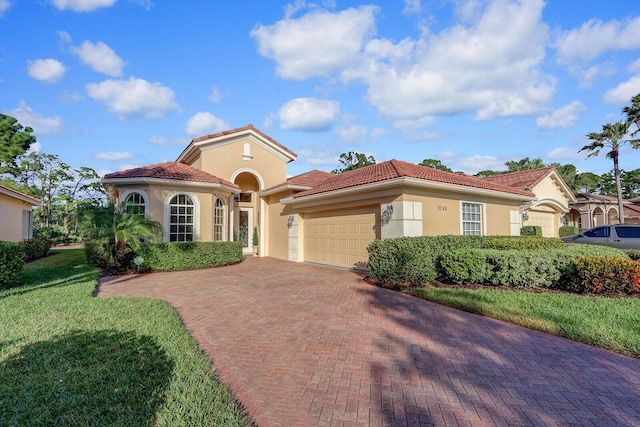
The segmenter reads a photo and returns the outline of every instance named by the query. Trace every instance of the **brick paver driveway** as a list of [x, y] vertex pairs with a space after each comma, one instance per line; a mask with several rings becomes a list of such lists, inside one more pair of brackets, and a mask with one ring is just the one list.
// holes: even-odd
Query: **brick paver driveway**
[[238, 265], [214, 269], [102, 279], [99, 297], [144, 295], [165, 299], [176, 308], [222, 378], [228, 384], [259, 426], [453, 425], [640, 425], [640, 361], [483, 317], [469, 314], [367, 284], [356, 274], [342, 270], [262, 258], [250, 258]]

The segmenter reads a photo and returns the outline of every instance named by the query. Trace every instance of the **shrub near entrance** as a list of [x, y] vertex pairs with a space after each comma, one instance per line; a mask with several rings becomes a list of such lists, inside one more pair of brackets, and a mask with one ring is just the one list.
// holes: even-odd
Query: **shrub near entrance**
[[20, 243], [6, 242], [0, 241], [0, 288], [11, 286], [15, 284], [24, 266], [24, 260], [25, 252], [23, 247]]
[[180, 270], [203, 268], [233, 264], [242, 261], [243, 257], [242, 252], [242, 244], [239, 242], [185, 242], [183, 243], [171, 242], [166, 243], [142, 245], [136, 252], [136, 256], [141, 256], [144, 260], [141, 268], [145, 270], [159, 271]]

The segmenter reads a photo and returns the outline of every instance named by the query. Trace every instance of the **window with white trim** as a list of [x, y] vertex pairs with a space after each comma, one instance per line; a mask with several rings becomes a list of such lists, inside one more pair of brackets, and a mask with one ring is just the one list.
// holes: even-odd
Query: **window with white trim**
[[214, 241], [224, 241], [224, 205], [221, 199], [215, 199], [214, 208], [213, 236]]
[[462, 235], [482, 235], [482, 205], [474, 203], [466, 203], [462, 202]]
[[195, 206], [193, 201], [190, 196], [184, 194], [180, 194], [173, 197], [170, 202], [169, 229], [169, 242], [186, 242], [194, 241], [194, 220]]
[[145, 200], [141, 194], [136, 192], [132, 192], [126, 197], [125, 202], [125, 212], [130, 215], [138, 215], [145, 216]]

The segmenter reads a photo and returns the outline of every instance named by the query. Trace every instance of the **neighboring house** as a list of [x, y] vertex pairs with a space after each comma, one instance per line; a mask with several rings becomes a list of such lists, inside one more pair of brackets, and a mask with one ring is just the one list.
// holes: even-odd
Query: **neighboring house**
[[[618, 202], [616, 197], [587, 193], [578, 193], [575, 197], [576, 201], [570, 204], [571, 216], [575, 225], [580, 228], [587, 229], [602, 225], [619, 223], [618, 206]], [[623, 200], [623, 206], [625, 218], [625, 223], [629, 223], [633, 224], [640, 223], [640, 198], [628, 200]]]
[[576, 201], [574, 195], [553, 166], [496, 175], [482, 178], [487, 181], [533, 192], [536, 196], [535, 200], [529, 202], [521, 208], [522, 225], [541, 226], [543, 237], [559, 237], [559, 227], [566, 225], [572, 225], [573, 219], [570, 214], [569, 206]]
[[289, 178], [286, 173], [287, 164], [296, 159], [296, 154], [252, 126], [248, 126], [192, 140], [176, 161], [127, 170], [106, 175], [102, 181], [112, 201], [134, 203], [150, 217], [163, 225], [165, 241], [241, 241], [246, 253], [251, 253], [251, 237], [254, 226], [259, 230], [259, 254], [287, 260], [312, 262], [351, 268], [365, 266], [367, 259], [367, 245], [375, 239], [405, 236], [452, 234], [497, 235], [518, 235], [522, 226], [542, 212], [547, 235], [557, 235], [561, 215], [568, 211], [567, 202], [572, 196], [554, 169], [546, 170], [529, 189], [462, 174], [450, 173], [397, 160], [392, 160], [337, 175], [315, 170]]
[[0, 185], [0, 241], [18, 242], [32, 238], [33, 232], [33, 217], [32, 208], [40, 206], [41, 202], [40, 200], [20, 192]]

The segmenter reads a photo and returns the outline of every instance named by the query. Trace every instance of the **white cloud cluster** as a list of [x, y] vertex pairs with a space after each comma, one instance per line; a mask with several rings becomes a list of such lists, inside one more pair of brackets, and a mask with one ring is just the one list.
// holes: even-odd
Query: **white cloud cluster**
[[628, 81], [620, 83], [618, 86], [607, 91], [603, 97], [604, 102], [615, 104], [628, 104], [630, 99], [636, 94], [640, 93], [640, 74], [630, 78]]
[[93, 99], [106, 105], [109, 111], [119, 116], [122, 120], [141, 117], [148, 118], [162, 118], [169, 111], [180, 111], [180, 106], [176, 103], [174, 92], [169, 88], [158, 83], [151, 83], [145, 80], [131, 77], [127, 80], [106, 80], [100, 83], [91, 83], [86, 85], [87, 94]]
[[10, 4], [9, 0], [0, 0], [0, 17], [2, 17], [7, 10], [11, 7], [11, 2]]
[[312, 98], [297, 98], [289, 101], [281, 107], [278, 113], [282, 128], [292, 130], [314, 132], [321, 132], [330, 130], [332, 127], [337, 115], [340, 111], [339, 103], [335, 101]]
[[94, 71], [102, 73], [111, 77], [118, 77], [122, 75], [122, 70], [125, 63], [108, 45], [100, 41], [95, 44], [89, 41], [84, 41], [80, 47], [71, 47], [71, 52], [75, 54], [81, 59], [83, 63], [91, 67]]
[[33, 78], [48, 83], [56, 83], [62, 79], [66, 72], [66, 68], [59, 60], [48, 58], [50, 59], [40, 59], [32, 61], [29, 61], [27, 70], [29, 75]]
[[122, 152], [110, 151], [101, 151], [93, 154], [94, 159], [99, 160], [115, 161], [119, 161], [129, 159], [133, 157], [133, 153], [126, 151]]
[[303, 80], [317, 76], [326, 76], [340, 72], [346, 67], [356, 65], [362, 45], [375, 31], [375, 18], [378, 8], [374, 6], [362, 6], [334, 13], [319, 9], [314, 9], [297, 19], [287, 17], [272, 25], [257, 25], [250, 33], [257, 42], [260, 55], [276, 60], [276, 72], [284, 79]]
[[[287, 17], [272, 25], [255, 27], [251, 34], [257, 41], [260, 54], [275, 61], [277, 73], [284, 78], [301, 80], [319, 76], [338, 76], [346, 82], [359, 80], [367, 86], [367, 99], [383, 116], [407, 124], [414, 120], [422, 121], [430, 116], [474, 111], [478, 120], [542, 113], [551, 100], [555, 91], [555, 80], [541, 71], [550, 30], [542, 20], [543, 0], [495, 0], [484, 4], [477, 2], [456, 2], [458, 23], [437, 33], [428, 32], [419, 39], [407, 38], [396, 43], [385, 39], [375, 39], [377, 7], [365, 6], [334, 12], [314, 9], [297, 19]], [[407, 0], [405, 7], [407, 11], [417, 11], [418, 3]]]
[[61, 117], [57, 116], [49, 117], [45, 117], [41, 114], [33, 110], [23, 101], [21, 101], [18, 107], [10, 111], [9, 115], [16, 118], [21, 125], [32, 128], [34, 135], [39, 136], [57, 133], [64, 131], [64, 125]]
[[68, 9], [77, 12], [89, 12], [105, 7], [110, 7], [114, 5], [118, 0], [51, 0], [51, 4], [58, 10], [63, 11]]
[[217, 133], [229, 129], [229, 126], [221, 119], [208, 112], [198, 112], [187, 121], [185, 128], [186, 135], [195, 136], [200, 136]]
[[543, 129], [549, 129], [566, 128], [574, 125], [579, 118], [579, 114], [586, 109], [584, 105], [578, 101], [575, 101], [556, 110], [549, 114], [541, 116], [536, 119], [536, 124]]

